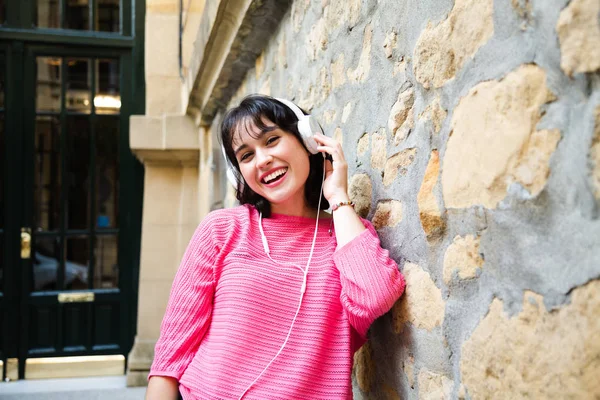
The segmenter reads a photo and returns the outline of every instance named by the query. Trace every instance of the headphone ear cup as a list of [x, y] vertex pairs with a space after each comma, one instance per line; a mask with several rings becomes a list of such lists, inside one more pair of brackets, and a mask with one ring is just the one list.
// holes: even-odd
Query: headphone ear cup
[[[322, 130], [319, 125], [314, 118], [309, 115], [299, 119], [297, 124], [298, 130], [302, 137], [305, 145], [311, 154], [317, 154], [318, 152], [317, 147], [318, 145], [312, 136], [317, 133], [322, 133]], [[318, 128], [315, 132], [315, 125]]]
[[230, 167], [228, 165], [227, 169], [226, 174], [228, 180], [233, 187], [237, 189], [238, 185], [238, 182], [236, 177], [234, 173]]

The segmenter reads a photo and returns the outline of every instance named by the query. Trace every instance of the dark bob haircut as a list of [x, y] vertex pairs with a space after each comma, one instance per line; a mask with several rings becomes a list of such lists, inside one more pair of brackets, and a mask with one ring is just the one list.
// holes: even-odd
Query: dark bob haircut
[[[281, 129], [294, 135], [306, 149], [302, 137], [297, 128], [298, 117], [289, 107], [274, 98], [267, 96], [254, 94], [245, 97], [239, 105], [229, 110], [225, 115], [221, 125], [221, 142], [228, 164], [237, 180], [236, 197], [240, 204], [251, 204], [266, 217], [271, 216], [271, 205], [265, 198], [257, 194], [244, 183], [232, 144], [235, 134], [239, 135], [243, 129], [255, 138], [250, 127], [254, 126], [261, 130], [266, 128], [263, 118], [272, 122]], [[305, 198], [308, 206], [316, 210], [318, 205], [322, 182], [323, 167], [324, 157], [320, 154], [311, 154], [306, 150], [309, 157], [310, 170], [305, 186]], [[321, 209], [329, 209], [329, 203], [323, 196], [321, 200]]]

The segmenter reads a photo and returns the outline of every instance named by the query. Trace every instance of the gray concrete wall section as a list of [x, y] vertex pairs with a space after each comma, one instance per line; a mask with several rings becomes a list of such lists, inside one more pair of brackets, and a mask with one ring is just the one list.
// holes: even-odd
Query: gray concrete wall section
[[[355, 398], [392, 399], [436, 398], [477, 398], [496, 387], [485, 382], [477, 389], [464, 380], [471, 372], [464, 359], [464, 346], [491, 311], [492, 300], [500, 299], [507, 320], [515, 323], [527, 304], [536, 304], [526, 293], [533, 292], [543, 297], [543, 320], [558, 318], [561, 309], [571, 305], [573, 291], [600, 277], [600, 198], [596, 197], [590, 175], [595, 167], [589, 157], [600, 106], [600, 76], [598, 70], [568, 75], [561, 66], [561, 47], [556, 27], [563, 9], [576, 0], [493, 0], [493, 34], [474, 50], [442, 85], [426, 87], [415, 71], [415, 53], [422, 34], [447, 21], [455, 5], [452, 0], [350, 1], [336, 7], [337, 0], [314, 1], [296, 0], [283, 18], [254, 69], [250, 70], [230, 106], [249, 93], [260, 92], [292, 99], [318, 117], [328, 135], [333, 136], [339, 127], [351, 176], [367, 174], [373, 186], [368, 218], [374, 219], [377, 205], [388, 199], [402, 203], [402, 219], [396, 226], [379, 226], [382, 244], [405, 269], [404, 259], [419, 266], [440, 291], [443, 307], [442, 322], [426, 330], [410, 320], [399, 330], [394, 311], [379, 319], [370, 330], [371, 362], [359, 368], [364, 377], [355, 376]], [[505, 184], [505, 195], [492, 207], [474, 202], [464, 207], [448, 207], [452, 200], [445, 195], [441, 177], [452, 169], [462, 174], [461, 164], [448, 164], [449, 141], [460, 122], [457, 109], [474, 88], [483, 83], [502, 84], [511, 72], [531, 63], [543, 70], [550, 100], [541, 103], [533, 131], [557, 130], [561, 137], [545, 163], [550, 168], [538, 193], [517, 179]], [[479, 256], [484, 261], [473, 276], [462, 280], [455, 271], [445, 279], [444, 263], [449, 249], [457, 238], [471, 235], [479, 237]], [[422, 209], [417, 198], [434, 150], [439, 151], [440, 177], [434, 181], [433, 195], [443, 222], [442, 233], [433, 239], [423, 230]], [[404, 140], [395, 140], [389, 129], [390, 113], [401, 92], [414, 90], [414, 125]], [[384, 168], [375, 166], [377, 131], [384, 129], [384, 160], [407, 149], [416, 149], [414, 160], [389, 184], [383, 182]], [[439, 106], [448, 113], [436, 128], [434, 119], [426, 116], [427, 108], [439, 98]], [[544, 379], [531, 379], [522, 385], [531, 387], [530, 395], [544, 394]], [[489, 124], [494, 124], [494, 108], [472, 109], [473, 117], [489, 111]], [[468, 141], [461, 143], [465, 156], [482, 149]], [[564, 373], [558, 366], [544, 372], [557, 378]], [[370, 139], [366, 152], [358, 144], [366, 133]], [[544, 329], [538, 340], [554, 341]], [[334, 71], [342, 55], [342, 76]], [[599, 351], [598, 344], [583, 351]], [[464, 175], [475, 173], [465, 165]], [[506, 367], [516, 362], [507, 356]], [[510, 381], [510, 376], [499, 377], [498, 381]], [[509, 98], [518, 100], [518, 89]], [[470, 0], [456, 1], [469, 7]], [[488, 154], [494, 157], [495, 149], [487, 149]], [[499, 162], [513, 163], [513, 157]], [[491, 334], [490, 341], [502, 341]], [[373, 36], [365, 39], [370, 28]], [[389, 44], [395, 32], [395, 44]], [[592, 385], [587, 390], [600, 390]], [[460, 30], [450, 34], [460, 36]]]

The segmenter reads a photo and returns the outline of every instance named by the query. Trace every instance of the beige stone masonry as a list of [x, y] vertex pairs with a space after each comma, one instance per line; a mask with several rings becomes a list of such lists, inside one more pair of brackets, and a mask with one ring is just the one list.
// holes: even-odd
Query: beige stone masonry
[[386, 132], [384, 127], [375, 132], [371, 136], [371, 166], [373, 169], [382, 170], [385, 166], [386, 161], [387, 143], [387, 137]]
[[597, 0], [572, 0], [568, 5], [561, 13], [556, 26], [560, 44], [561, 56], [561, 67], [566, 74], [570, 76], [574, 73], [593, 72], [600, 69], [600, 20], [598, 16], [600, 13], [600, 2]]
[[434, 189], [438, 180], [440, 166], [439, 161], [439, 154], [437, 150], [433, 150], [431, 154], [419, 192], [417, 196], [417, 201], [419, 209], [419, 215], [423, 229], [428, 240], [436, 239], [442, 236], [446, 228], [445, 222], [443, 218], [434, 193]]
[[464, 208], [478, 204], [494, 209], [505, 196], [509, 185], [514, 182], [520, 182], [534, 197], [542, 190], [549, 175], [549, 159], [556, 147], [560, 136], [559, 131], [537, 131], [536, 126], [542, 115], [541, 107], [555, 99], [546, 87], [546, 72], [536, 65], [524, 65], [506, 75], [501, 81], [483, 82], [474, 87], [459, 103], [454, 112], [451, 124], [452, 131], [443, 162], [442, 185], [445, 205], [449, 208]]
[[354, 355], [354, 371], [359, 388], [366, 393], [370, 392], [373, 384], [376, 366], [373, 357], [373, 353], [370, 341], [367, 341]]
[[344, 54], [342, 53], [332, 62], [330, 67], [332, 76], [332, 89], [336, 90], [336, 88], [340, 87], [346, 83], [346, 77], [344, 71], [345, 67], [344, 60]]
[[414, 368], [415, 360], [414, 356], [410, 355], [404, 359], [402, 368], [407, 378], [408, 385], [412, 388], [414, 388], [415, 384], [415, 373]]
[[480, 254], [479, 248], [480, 238], [473, 235], [467, 235], [463, 237], [457, 235], [454, 239], [452, 244], [448, 248], [444, 256], [443, 269], [443, 278], [445, 283], [448, 284], [452, 281], [452, 275], [454, 271], [458, 271], [458, 277], [462, 280], [476, 278], [477, 270], [483, 266], [484, 262]]
[[592, 166], [591, 176], [594, 193], [596, 199], [600, 201], [600, 105], [595, 110], [595, 126], [590, 153], [590, 158]]
[[384, 200], [378, 202], [375, 213], [372, 220], [373, 225], [377, 231], [378, 230], [385, 227], [395, 227], [401, 222], [403, 217], [402, 208], [402, 202], [395, 200]]
[[363, 46], [360, 58], [358, 65], [355, 69], [348, 69], [347, 74], [349, 80], [355, 83], [360, 83], [364, 82], [367, 78], [370, 72], [371, 52], [373, 29], [372, 24], [367, 24], [364, 29]]
[[422, 367], [418, 374], [419, 400], [450, 400], [454, 384], [453, 381], [444, 375], [438, 374], [428, 370]]
[[365, 155], [369, 148], [370, 139], [370, 135], [368, 133], [364, 133], [359, 140], [357, 146], [357, 154], [359, 157]]
[[556, 398], [557, 394], [566, 399], [600, 399], [600, 301], [600, 280], [595, 280], [573, 290], [570, 302], [557, 310], [547, 311], [544, 305], [542, 296], [529, 291], [525, 291], [521, 313], [512, 317], [505, 314], [502, 301], [497, 298], [493, 300], [488, 313], [462, 347], [460, 367], [463, 381], [471, 398], [515, 399], [520, 398], [545, 399]]
[[343, 109], [341, 120], [342, 123], [346, 123], [351, 114], [353, 107], [353, 106], [352, 102], [347, 102]]
[[442, 298], [441, 291], [435, 284], [428, 273], [416, 264], [410, 263], [406, 263], [403, 271], [406, 281], [406, 291], [399, 301], [392, 307], [392, 313], [394, 324], [394, 329], [396, 333], [401, 333], [404, 329], [406, 323], [410, 323], [420, 329], [425, 329], [430, 332], [436, 327], [440, 326], [444, 318], [445, 310], [445, 304]]
[[437, 95], [432, 103], [429, 104], [423, 112], [419, 115], [419, 119], [424, 118], [432, 121], [434, 128], [434, 133], [439, 133], [442, 125], [447, 116], [447, 110], [443, 109], [440, 103], [440, 97], [441, 96]]
[[372, 189], [372, 184], [368, 175], [364, 174], [356, 174], [351, 177], [349, 188], [349, 197], [355, 204], [355, 210], [361, 217], [365, 218], [369, 212], [371, 207]]
[[399, 174], [403, 176], [407, 174], [409, 166], [413, 164], [417, 150], [416, 148], [409, 148], [403, 150], [387, 159], [385, 164], [383, 178], [383, 182], [384, 186], [388, 186], [392, 184], [395, 180], [398, 175]]
[[437, 88], [442, 86], [459, 72], [467, 61], [472, 58], [479, 48], [483, 45], [492, 37], [494, 29], [493, 18], [493, 0], [456, 0], [454, 7], [446, 20], [436, 26], [430, 22], [417, 41], [414, 52], [414, 71], [416, 79], [427, 89], [432, 87]]
[[405, 140], [413, 127], [413, 119], [414, 91], [411, 87], [405, 90], [400, 92], [397, 100], [392, 107], [388, 121], [388, 128], [391, 134], [394, 138], [395, 144], [398, 144]]
[[383, 47], [386, 58], [392, 58], [393, 54], [393, 52], [395, 49], [397, 45], [397, 34], [395, 31], [391, 31], [386, 34], [386, 38], [385, 38]]
[[165, 115], [161, 117], [143, 116], [131, 116], [130, 121], [130, 147], [138, 159], [146, 164], [173, 166], [197, 166], [199, 155], [199, 149], [198, 130], [189, 116], [183, 115]]

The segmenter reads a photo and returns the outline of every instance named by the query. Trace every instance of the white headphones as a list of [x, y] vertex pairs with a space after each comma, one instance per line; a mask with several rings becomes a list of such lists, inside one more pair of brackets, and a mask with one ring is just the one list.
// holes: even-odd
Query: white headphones
[[[317, 154], [318, 150], [317, 149], [318, 145], [314, 139], [313, 136], [318, 133], [323, 134], [323, 131], [316, 118], [311, 115], [305, 115], [299, 107], [289, 100], [278, 98], [274, 99], [282, 103], [292, 110], [298, 119], [297, 128], [308, 151], [312, 154]], [[221, 147], [227, 170], [226, 173], [228, 181], [237, 189], [239, 181], [235, 170], [230, 163], [226, 155], [224, 146]]]

